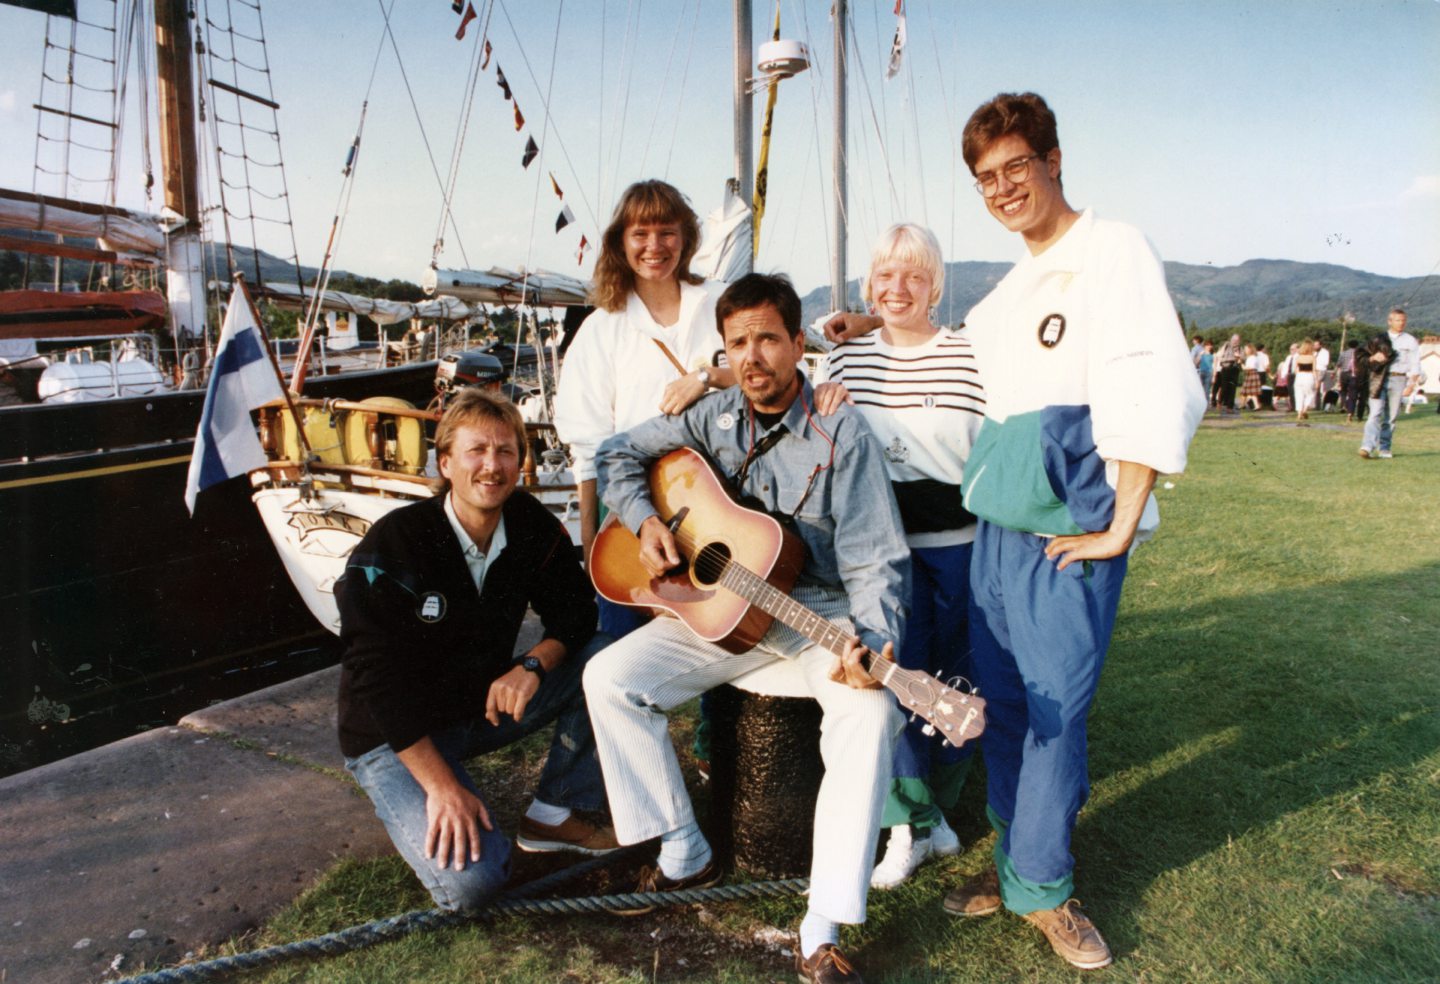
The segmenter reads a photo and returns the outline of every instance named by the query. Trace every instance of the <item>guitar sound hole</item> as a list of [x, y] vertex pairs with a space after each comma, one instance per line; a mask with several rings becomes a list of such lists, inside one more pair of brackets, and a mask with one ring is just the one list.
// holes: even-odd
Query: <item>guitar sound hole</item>
[[695, 580], [704, 587], [714, 585], [722, 576], [731, 556], [730, 548], [723, 543], [712, 542], [701, 549], [696, 556], [692, 565]]

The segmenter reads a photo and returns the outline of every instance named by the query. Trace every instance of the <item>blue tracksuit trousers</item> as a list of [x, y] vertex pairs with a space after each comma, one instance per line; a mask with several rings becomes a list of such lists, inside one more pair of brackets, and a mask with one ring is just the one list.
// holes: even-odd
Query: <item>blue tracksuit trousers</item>
[[1072, 894], [1074, 861], [1069, 842], [1078, 812], [1088, 796], [1086, 718], [1097, 687], [1127, 567], [1127, 557], [1072, 563], [1063, 572], [1043, 553], [1047, 539], [980, 521], [971, 566], [971, 632], [976, 680], [987, 705], [987, 726], [981, 745], [987, 772], [989, 813], [998, 835], [995, 854], [1005, 906], [1019, 914], [1059, 906]]

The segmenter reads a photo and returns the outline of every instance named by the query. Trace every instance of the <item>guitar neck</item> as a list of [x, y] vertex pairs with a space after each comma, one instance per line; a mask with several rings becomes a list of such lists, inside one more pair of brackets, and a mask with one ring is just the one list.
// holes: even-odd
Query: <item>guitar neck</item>
[[751, 604], [838, 656], [843, 654], [846, 644], [854, 637], [837, 626], [771, 585], [758, 575], [737, 563], [728, 561], [719, 582]]
[[[837, 656], [842, 656], [847, 643], [857, 638], [774, 587], [753, 572], [735, 562], [728, 562], [719, 582], [749, 602]], [[863, 666], [877, 681], [903, 698], [907, 695], [903, 688], [918, 678], [927, 686], [932, 682], [924, 673], [901, 667], [892, 660], [884, 660], [867, 651], [862, 657]]]

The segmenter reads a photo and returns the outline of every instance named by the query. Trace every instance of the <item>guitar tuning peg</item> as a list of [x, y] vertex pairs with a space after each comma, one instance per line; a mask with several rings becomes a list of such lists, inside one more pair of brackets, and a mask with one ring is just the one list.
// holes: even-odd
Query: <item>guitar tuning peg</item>
[[922, 729], [922, 733], [928, 737], [933, 736], [936, 732], [936, 728], [931, 724], [927, 723]]

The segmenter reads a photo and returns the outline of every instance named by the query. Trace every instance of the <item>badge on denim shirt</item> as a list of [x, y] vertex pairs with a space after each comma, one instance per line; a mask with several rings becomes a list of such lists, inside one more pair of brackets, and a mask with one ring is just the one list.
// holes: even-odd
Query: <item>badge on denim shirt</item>
[[447, 608], [447, 603], [444, 595], [438, 592], [428, 592], [421, 597], [421, 603], [415, 614], [423, 621], [431, 623], [440, 621], [445, 615]]
[[725, 431], [729, 431], [735, 426], [736, 420], [733, 414], [729, 412], [724, 412], [716, 418], [715, 423], [718, 429]]

